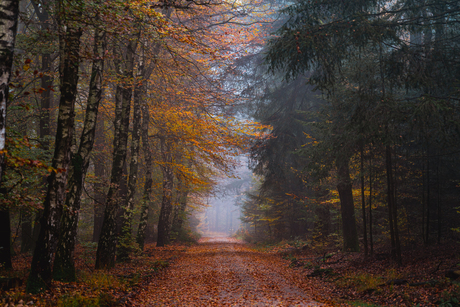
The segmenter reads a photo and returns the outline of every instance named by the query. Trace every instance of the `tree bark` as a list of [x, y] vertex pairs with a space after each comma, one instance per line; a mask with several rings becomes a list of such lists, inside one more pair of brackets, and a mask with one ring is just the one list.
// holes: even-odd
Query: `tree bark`
[[0, 9], [0, 185], [1, 183], [5, 167], [4, 154], [6, 139], [6, 124], [7, 108], [9, 92], [9, 83], [11, 75], [11, 71], [13, 62], [14, 50], [17, 27], [19, 10], [19, 0], [3, 0]]
[[145, 160], [146, 175], [145, 173], [146, 180], [143, 193], [141, 214], [138, 229], [136, 242], [137, 241], [140, 249], [143, 250], [145, 242], [146, 232], [148, 218], [149, 208], [151, 200], [150, 196], [152, 191], [153, 180], [152, 176], [153, 172], [152, 166], [153, 162], [148, 135], [149, 123], [150, 118], [147, 105], [143, 104], [141, 108], [142, 112], [142, 143]]
[[356, 222], [355, 217], [353, 196], [352, 191], [352, 185], [349, 173], [349, 158], [344, 159], [338, 159], [336, 162], [337, 166], [338, 178], [337, 190], [338, 189], [341, 206], [342, 226], [343, 230], [344, 250], [346, 251], [355, 252], [359, 251], [359, 244], [356, 226]]
[[95, 176], [98, 180], [98, 182], [94, 184], [94, 211], [93, 234], [92, 242], [98, 242], [100, 237], [101, 230], [104, 216], [104, 209], [105, 199], [106, 193], [104, 193], [104, 186], [105, 188], [104, 180], [106, 172], [105, 161], [105, 157], [102, 151], [105, 146], [105, 136], [104, 131], [105, 121], [99, 115], [98, 119], [98, 123], [96, 127], [95, 145], [97, 153], [95, 154], [93, 159]]
[[373, 180], [372, 163], [372, 159], [371, 157], [369, 164], [369, 236], [370, 250], [370, 254], [373, 255], [374, 253], [373, 232], [373, 217], [372, 213], [373, 213], [372, 207], [373, 185]]
[[72, 158], [67, 187], [67, 192], [65, 205], [61, 221], [60, 235], [53, 268], [53, 276], [55, 280], [71, 282], [76, 280], [76, 276], [74, 258], [74, 254], [82, 191], [94, 143], [99, 104], [102, 96], [102, 77], [104, 66], [104, 62], [103, 58], [105, 46], [105, 33], [96, 28], [94, 39], [94, 57], [85, 117], [84, 126], [79, 147], [77, 152]]
[[[6, 121], [9, 90], [9, 83], [13, 61], [15, 41], [18, 21], [19, 7], [19, 0], [3, 0], [0, 9], [0, 186], [1, 184], [6, 165], [5, 161], [6, 129]], [[11, 257], [11, 234], [9, 208], [1, 208], [0, 209], [0, 248], [0, 263], [6, 268], [12, 268]]]
[[[124, 58], [119, 54], [115, 64], [118, 73], [123, 77], [123, 81], [117, 85], [116, 94], [116, 106], [114, 128], [114, 146], [110, 187], [108, 192], [102, 228], [96, 256], [96, 269], [106, 269], [115, 267], [116, 247], [117, 218], [119, 207], [118, 193], [120, 184], [122, 179], [123, 169], [126, 159], [130, 112], [132, 91], [132, 85], [129, 81], [133, 79], [134, 61], [134, 56], [137, 45], [136, 40], [128, 43], [125, 53], [123, 69], [121, 62]], [[115, 53], [120, 53], [116, 49]]]
[[[136, 191], [138, 171], [139, 154], [141, 131], [141, 102], [143, 91], [142, 86], [135, 85], [134, 91], [133, 114], [133, 124], [131, 144], [131, 159], [130, 163], [128, 187], [127, 196], [125, 202], [125, 207], [123, 208], [122, 225], [119, 251], [117, 260], [120, 262], [128, 261], [131, 252], [132, 238], [132, 222], [134, 206], [134, 198]], [[141, 60], [138, 67], [138, 78], [137, 82], [143, 82], [142, 77], [144, 73], [144, 62]]]
[[170, 147], [167, 143], [163, 137], [160, 138], [162, 158], [163, 158], [163, 165], [161, 166], [163, 175], [163, 196], [159, 219], [158, 226], [158, 231], [157, 246], [161, 247], [170, 242], [171, 219], [172, 207], [172, 199], [173, 185], [174, 175], [172, 165], [172, 156]]
[[[44, 209], [40, 224], [41, 227], [39, 236], [32, 260], [31, 269], [27, 284], [27, 291], [31, 293], [37, 293], [45, 290], [48, 286], [52, 277], [51, 270], [52, 258], [59, 233], [59, 227], [65, 195], [66, 183], [70, 161], [70, 151], [73, 138], [74, 126], [74, 110], [78, 79], [80, 38], [82, 34], [80, 29], [76, 29], [72, 24], [66, 25], [61, 24], [61, 29], [66, 28], [65, 34], [61, 35], [60, 40], [60, 48], [62, 66], [61, 69], [61, 94], [57, 127], [55, 142], [55, 149], [52, 164], [54, 170], [48, 178], [48, 188], [46, 197], [44, 203]], [[61, 2], [59, 11], [63, 10]]]
[[360, 153], [361, 167], [360, 171], [361, 173], [360, 177], [361, 185], [361, 194], [362, 208], [363, 230], [364, 252], [365, 256], [368, 256], [368, 250], [367, 229], [366, 213], [365, 200], [365, 192], [364, 171], [364, 150], [362, 142], [361, 144]]
[[10, 213], [9, 208], [5, 208], [1, 207], [0, 210], [0, 268], [12, 269], [11, 250], [11, 232], [10, 217]]
[[397, 210], [395, 202], [394, 187], [394, 182], [392, 166], [392, 151], [391, 146], [387, 145], [386, 148], [386, 162], [387, 184], [387, 194], [389, 214], [389, 220], [391, 240], [391, 246], [392, 248], [391, 252], [392, 256], [398, 264], [401, 264], [401, 251], [400, 247], [398, 226], [397, 215]]

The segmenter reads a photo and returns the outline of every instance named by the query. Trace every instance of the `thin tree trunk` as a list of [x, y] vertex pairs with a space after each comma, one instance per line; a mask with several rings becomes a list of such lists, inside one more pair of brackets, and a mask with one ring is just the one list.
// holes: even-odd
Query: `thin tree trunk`
[[132, 85], [129, 81], [133, 78], [134, 60], [134, 56], [137, 45], [137, 41], [133, 41], [128, 44], [126, 52], [126, 57], [124, 65], [124, 69], [121, 69], [121, 54], [116, 62], [117, 70], [124, 78], [123, 82], [128, 84], [118, 84], [116, 91], [116, 106], [114, 128], [115, 128], [114, 137], [114, 147], [112, 167], [110, 187], [108, 192], [102, 228], [96, 256], [96, 269], [107, 269], [115, 266], [116, 246], [117, 218], [119, 206], [118, 194], [127, 152], [127, 147], [129, 124], [132, 90]]
[[138, 228], [137, 236], [136, 240], [138, 244], [140, 249], [143, 250], [145, 242], [147, 224], [148, 218], [149, 208], [151, 200], [150, 196], [152, 192], [153, 179], [152, 176], [153, 171], [152, 166], [152, 155], [148, 136], [149, 122], [150, 118], [147, 105], [145, 104], [141, 106], [142, 114], [142, 143], [145, 160], [146, 181], [144, 187], [142, 202], [142, 206], [140, 220]]
[[[133, 115], [133, 124], [131, 146], [131, 159], [130, 163], [128, 187], [126, 201], [125, 205], [123, 209], [122, 224], [119, 253], [117, 259], [121, 262], [129, 260], [129, 255], [131, 251], [132, 239], [132, 222], [134, 206], [134, 198], [136, 191], [138, 171], [139, 154], [141, 131], [141, 110], [142, 88], [135, 86], [134, 92]], [[144, 65], [142, 60], [140, 61], [138, 69], [138, 78], [143, 76]]]
[[[52, 258], [59, 233], [59, 227], [65, 195], [66, 183], [70, 161], [70, 151], [73, 138], [74, 126], [74, 110], [77, 91], [79, 60], [80, 60], [79, 53], [81, 31], [70, 24], [66, 26], [65, 35], [60, 36], [61, 46], [65, 46], [64, 50], [60, 48], [62, 65], [61, 74], [61, 94], [57, 127], [55, 142], [55, 149], [52, 164], [54, 170], [48, 178], [48, 189], [44, 204], [44, 209], [42, 218], [40, 223], [41, 227], [39, 236], [32, 261], [30, 274], [27, 284], [27, 291], [31, 293], [36, 293], [44, 290], [48, 287], [52, 277], [51, 270]], [[60, 28], [65, 28], [62, 24]], [[62, 7], [58, 10], [61, 11]]]
[[421, 231], [422, 239], [425, 245], [427, 244], [425, 234], [425, 230], [426, 210], [426, 178], [425, 161], [423, 157], [422, 164], [422, 226], [421, 224], [422, 228]]
[[360, 152], [361, 156], [360, 158], [361, 160], [361, 171], [360, 169], [361, 175], [360, 174], [361, 184], [361, 191], [362, 209], [363, 229], [364, 252], [364, 253], [367, 258], [368, 254], [368, 250], [367, 229], [366, 213], [365, 200], [365, 192], [364, 171], [364, 150], [362, 142], [361, 144]]
[[104, 208], [106, 192], [105, 194], [104, 191], [105, 184], [103, 181], [105, 177], [106, 172], [105, 160], [106, 158], [102, 152], [103, 147], [105, 147], [105, 136], [104, 131], [105, 121], [99, 115], [98, 119], [99, 121], [96, 127], [95, 145], [97, 153], [94, 157], [94, 168], [95, 176], [99, 181], [94, 184], [94, 214], [93, 231], [93, 235], [92, 242], [98, 242], [100, 237], [102, 225], [104, 217]]
[[163, 174], [163, 196], [159, 219], [158, 226], [158, 231], [157, 246], [161, 247], [170, 242], [171, 219], [172, 207], [172, 199], [173, 185], [174, 175], [172, 165], [172, 156], [170, 147], [167, 143], [164, 138], [160, 139], [161, 146], [161, 150], [163, 161], [163, 165], [161, 166]]
[[392, 256], [398, 264], [401, 264], [401, 252], [399, 242], [399, 236], [397, 224], [397, 210], [394, 197], [394, 182], [392, 164], [392, 149], [388, 144], [386, 147], [386, 163], [387, 185], [387, 195], [389, 214], [389, 219], [391, 239], [391, 252]]
[[373, 219], [372, 215], [373, 211], [372, 209], [373, 183], [372, 161], [372, 157], [370, 160], [369, 167], [369, 236], [370, 250], [370, 254], [373, 255], [374, 254], [373, 229]]
[[426, 177], [427, 184], [426, 189], [427, 187], [426, 202], [426, 223], [425, 232], [426, 230], [425, 236], [425, 240], [426, 244], [429, 244], [430, 226], [430, 215], [431, 199], [430, 190], [431, 192], [430, 186], [431, 182], [430, 181], [430, 170], [431, 172], [430, 165], [429, 150], [427, 150], [427, 156], [428, 154], [427, 163], [427, 179]]
[[441, 243], [442, 231], [442, 218], [441, 213], [442, 215], [441, 202], [441, 187], [440, 182], [439, 161], [440, 157], [438, 152], [437, 159], [437, 166], [436, 170], [437, 174], [437, 220], [437, 243], [439, 244]]
[[344, 159], [338, 159], [336, 163], [337, 163], [338, 179], [337, 189], [338, 189], [341, 206], [342, 226], [343, 232], [344, 246], [344, 250], [347, 251], [355, 252], [359, 251], [359, 244], [356, 226], [356, 222], [354, 208], [354, 204], [352, 190], [352, 185], [349, 173], [349, 159], [348, 158]]
[[60, 236], [55, 258], [53, 270], [53, 276], [55, 280], [71, 282], [76, 280], [76, 276], [74, 258], [74, 254], [82, 191], [94, 143], [99, 104], [102, 96], [102, 77], [104, 66], [104, 62], [103, 58], [105, 47], [104, 37], [105, 33], [96, 28], [94, 39], [94, 57], [85, 117], [84, 126], [79, 147], [77, 152], [72, 158], [67, 187], [67, 192], [65, 205], [61, 222]]

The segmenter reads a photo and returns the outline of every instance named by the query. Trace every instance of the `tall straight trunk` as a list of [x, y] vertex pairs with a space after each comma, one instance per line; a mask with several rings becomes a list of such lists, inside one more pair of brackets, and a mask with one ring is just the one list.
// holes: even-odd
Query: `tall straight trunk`
[[37, 293], [43, 291], [48, 287], [52, 277], [51, 267], [54, 251], [58, 238], [61, 215], [65, 198], [66, 183], [70, 161], [70, 153], [74, 130], [74, 110], [77, 91], [78, 78], [80, 38], [82, 34], [80, 29], [76, 29], [72, 24], [66, 25], [60, 24], [61, 28], [66, 30], [64, 34], [60, 36], [60, 45], [65, 47], [60, 49], [61, 59], [61, 94], [55, 142], [55, 149], [51, 167], [55, 169], [48, 178], [48, 188], [45, 200], [43, 205], [44, 209], [40, 223], [41, 227], [38, 240], [35, 249], [32, 261], [30, 273], [27, 284], [27, 291], [31, 293]]
[[365, 256], [368, 256], [368, 250], [367, 229], [366, 213], [365, 198], [365, 192], [364, 171], [364, 150], [362, 142], [361, 144], [360, 153], [361, 167], [360, 171], [361, 173], [360, 177], [361, 185], [361, 194], [362, 208], [363, 230], [364, 252]]
[[[133, 113], [133, 125], [131, 143], [131, 158], [129, 172], [129, 179], [127, 188], [127, 195], [123, 209], [121, 234], [119, 251], [117, 260], [121, 262], [129, 260], [129, 255], [131, 251], [132, 235], [132, 222], [134, 206], [134, 197], [136, 192], [138, 172], [139, 155], [141, 132], [141, 110], [142, 86], [135, 86], [134, 92]], [[138, 68], [138, 77], [142, 77], [144, 68], [143, 62], [141, 61]]]
[[426, 199], [426, 218], [425, 237], [425, 241], [427, 245], [429, 243], [430, 227], [430, 221], [431, 215], [430, 217], [431, 211], [430, 213], [431, 203], [431, 196], [430, 194], [431, 190], [430, 173], [431, 169], [430, 168], [430, 163], [429, 152], [427, 149], [427, 156], [428, 154], [427, 163], [427, 174], [426, 179], [427, 183], [426, 190], [427, 188]]
[[442, 231], [442, 221], [441, 194], [440, 176], [439, 165], [440, 161], [439, 152], [437, 155], [437, 165], [436, 169], [437, 175], [437, 243], [439, 244], [441, 243]]
[[94, 143], [99, 104], [102, 96], [102, 87], [104, 63], [105, 38], [105, 33], [96, 28], [94, 38], [94, 46], [93, 50], [94, 54], [91, 77], [83, 130], [79, 147], [77, 152], [72, 158], [67, 187], [67, 192], [65, 205], [61, 221], [60, 235], [53, 268], [53, 276], [55, 280], [72, 282], [70, 281], [76, 281], [76, 276], [74, 259], [74, 255], [79, 215], [81, 204], [81, 196], [90, 158]]
[[349, 172], [349, 157], [344, 159], [337, 159], [336, 163], [337, 165], [338, 180], [337, 189], [338, 189], [341, 206], [342, 226], [343, 231], [344, 249], [346, 251], [355, 252], [359, 251], [359, 244], [356, 226], [356, 222], [354, 208], [354, 204], [352, 190], [352, 184]]
[[105, 147], [105, 136], [104, 131], [105, 121], [99, 115], [98, 119], [98, 123], [96, 127], [95, 144], [95, 148], [98, 153], [94, 155], [94, 160], [93, 160], [95, 176], [99, 181], [94, 184], [94, 210], [93, 233], [92, 242], [98, 242], [100, 237], [101, 230], [104, 216], [104, 212], [105, 196], [104, 189], [105, 185], [103, 181], [103, 177], [105, 179], [106, 169], [104, 161], [106, 158], [102, 152], [103, 147]]
[[96, 255], [96, 269], [107, 269], [115, 266], [116, 248], [117, 217], [119, 208], [119, 203], [118, 194], [127, 152], [127, 147], [132, 89], [131, 81], [133, 77], [134, 63], [134, 56], [137, 45], [136, 41], [129, 42], [125, 52], [124, 63], [120, 62], [124, 59], [118, 50], [115, 50], [117, 58], [115, 62], [117, 71], [123, 78], [122, 82], [117, 85], [115, 98], [116, 102], [114, 129], [114, 145], [112, 168], [110, 186], [107, 196], [106, 205], [101, 233]]
[[174, 175], [172, 165], [172, 157], [171, 150], [169, 144], [165, 141], [164, 137], [160, 138], [162, 160], [163, 158], [163, 165], [161, 166], [163, 175], [163, 196], [158, 225], [158, 231], [157, 246], [161, 247], [170, 242], [171, 219], [172, 209], [172, 203], [173, 185]]
[[425, 239], [425, 230], [426, 210], [426, 181], [425, 160], [423, 157], [422, 164], [422, 226], [421, 231], [422, 237], [422, 241], [425, 243], [423, 244], [427, 244], [426, 240]]
[[7, 107], [9, 92], [9, 82], [10, 80], [13, 61], [15, 41], [18, 21], [19, 7], [19, 0], [3, 0], [0, 9], [0, 185], [1, 183], [5, 167], [4, 154], [6, 139], [6, 125]]
[[401, 264], [401, 251], [400, 247], [398, 226], [397, 215], [397, 210], [395, 202], [395, 191], [393, 174], [392, 161], [392, 151], [391, 146], [387, 145], [386, 148], [386, 163], [387, 185], [387, 195], [389, 214], [389, 218], [391, 241], [391, 252], [392, 256], [398, 264]]
[[0, 207], [0, 268], [12, 269], [11, 250], [11, 234], [10, 213], [9, 208]]
[[370, 254], [373, 255], [374, 253], [373, 230], [373, 219], [372, 215], [373, 211], [372, 209], [373, 183], [372, 161], [372, 158], [371, 157], [369, 164], [369, 236], [370, 250]]
[[142, 146], [144, 154], [145, 162], [145, 175], [146, 179], [143, 193], [141, 214], [138, 229], [136, 241], [138, 244], [140, 249], [143, 250], [145, 242], [146, 232], [148, 218], [149, 208], [151, 201], [150, 196], [152, 192], [153, 178], [152, 176], [153, 172], [152, 166], [153, 162], [148, 135], [149, 123], [150, 118], [148, 108], [146, 104], [141, 105], [142, 115]]
[[[5, 161], [6, 129], [6, 121], [9, 90], [9, 83], [13, 61], [15, 41], [18, 21], [19, 7], [19, 0], [3, 0], [0, 9], [0, 186], [1, 184], [6, 165]], [[0, 262], [7, 268], [11, 268], [11, 249], [10, 245], [11, 235], [9, 208], [0, 207], [0, 232], [1, 236], [0, 243]]]

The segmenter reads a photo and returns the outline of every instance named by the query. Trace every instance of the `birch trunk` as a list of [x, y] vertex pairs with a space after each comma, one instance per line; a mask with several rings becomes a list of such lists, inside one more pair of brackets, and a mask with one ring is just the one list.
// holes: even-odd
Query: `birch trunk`
[[79, 147], [77, 152], [72, 158], [67, 190], [66, 200], [61, 223], [60, 235], [53, 268], [53, 276], [55, 280], [71, 282], [76, 280], [76, 276], [74, 258], [74, 254], [82, 191], [94, 143], [99, 104], [102, 96], [102, 77], [104, 66], [103, 54], [105, 47], [104, 39], [105, 33], [96, 29], [94, 37], [94, 57], [88, 98], [83, 131]]
[[[19, 11], [19, 0], [3, 0], [0, 9], [0, 184], [2, 183], [2, 179], [5, 168], [5, 155], [4, 155], [6, 139], [6, 123], [7, 109], [9, 90], [8, 86], [10, 81], [13, 58]], [[11, 235], [9, 209], [0, 207], [0, 217], [2, 222], [0, 224], [0, 233], [2, 238], [0, 242], [0, 264], [2, 264], [7, 268], [11, 268], [11, 249], [10, 245]]]
[[[116, 91], [116, 106], [114, 128], [114, 146], [110, 186], [108, 192], [101, 233], [96, 255], [96, 269], [107, 269], [115, 266], [116, 248], [117, 218], [119, 206], [118, 194], [127, 152], [127, 147], [129, 124], [132, 90], [132, 86], [129, 80], [133, 79], [134, 60], [134, 56], [137, 45], [137, 42], [130, 42], [126, 48], [124, 57], [120, 54], [119, 50], [115, 50], [117, 58], [115, 65], [119, 74], [123, 77], [122, 83], [118, 83]], [[122, 67], [122, 61], [124, 62]]]
[[[60, 24], [61, 28], [67, 30], [60, 36], [61, 74], [61, 94], [55, 142], [55, 149], [51, 167], [55, 169], [48, 178], [48, 188], [44, 204], [43, 214], [40, 222], [41, 226], [38, 240], [35, 249], [32, 261], [30, 273], [27, 284], [27, 291], [31, 293], [37, 293], [47, 289], [52, 277], [51, 268], [52, 260], [59, 233], [59, 226], [65, 198], [66, 183], [70, 161], [70, 151], [73, 137], [74, 127], [74, 115], [75, 100], [77, 92], [78, 75], [79, 63], [80, 59], [79, 54], [81, 31], [73, 26]], [[64, 10], [60, 6], [59, 11]]]

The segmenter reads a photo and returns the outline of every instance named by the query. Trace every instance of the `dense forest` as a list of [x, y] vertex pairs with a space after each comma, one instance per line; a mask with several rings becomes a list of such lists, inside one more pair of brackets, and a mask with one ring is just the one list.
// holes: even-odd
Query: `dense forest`
[[169, 1], [3, 0], [0, 11], [0, 270], [10, 277], [16, 259], [27, 259], [26, 293], [37, 294], [51, 289], [52, 282], [75, 282], [78, 278], [76, 250], [85, 244], [95, 249], [91, 270], [106, 271], [135, 260], [153, 241], [159, 249], [179, 241], [194, 242], [205, 232], [224, 232], [252, 243], [272, 244], [291, 240], [305, 247], [331, 247], [372, 257], [378, 247], [389, 253], [392, 263], [403, 265], [405, 252], [419, 246], [455, 244], [460, 238], [460, 2], [449, 0], [314, 0], [251, 0], [245, 1], [199, 0]]
[[[257, 142], [251, 149], [252, 168], [261, 181], [249, 191], [243, 210], [248, 231], [258, 239], [275, 240], [298, 237], [324, 241], [341, 241], [345, 250], [358, 251], [361, 247], [366, 254], [373, 253], [374, 242], [389, 242], [394, 259], [401, 263], [401, 247], [417, 243], [430, 244], [459, 238], [458, 185], [459, 123], [459, 3], [451, 1], [299, 1], [281, 10], [283, 20], [258, 57], [240, 60], [240, 71], [245, 71], [252, 82], [247, 92], [260, 94], [254, 101], [254, 117], [262, 123], [271, 125], [271, 137]], [[248, 69], [263, 64], [265, 69]]]

